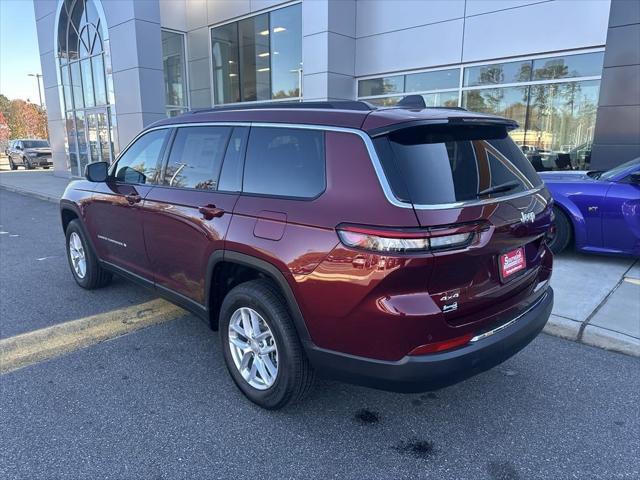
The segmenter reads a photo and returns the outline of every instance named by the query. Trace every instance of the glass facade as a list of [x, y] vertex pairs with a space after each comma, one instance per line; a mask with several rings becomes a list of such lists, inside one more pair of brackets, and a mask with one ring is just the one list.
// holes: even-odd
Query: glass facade
[[215, 104], [297, 98], [301, 97], [301, 81], [302, 63], [301, 4], [294, 5], [220, 26], [211, 29], [211, 40], [214, 98]]
[[585, 168], [589, 167], [591, 146], [593, 139], [604, 51], [579, 54], [520, 60], [508, 62], [466, 66], [418, 73], [412, 73], [360, 80], [358, 84], [359, 99], [383, 106], [393, 106], [407, 94], [421, 94], [429, 107], [445, 107], [460, 106], [469, 110], [499, 115], [516, 120], [520, 127], [509, 133], [530, 159], [544, 169], [566, 168], [568, 162], [573, 168]]
[[162, 30], [162, 44], [165, 99], [165, 107], [167, 112], [167, 116], [175, 116], [183, 113], [188, 110], [188, 102], [186, 69], [185, 38], [184, 34], [165, 30]]
[[98, 161], [113, 161], [116, 153], [115, 134], [115, 116], [113, 110], [113, 90], [110, 72], [106, 71], [105, 67], [108, 50], [105, 46], [106, 39], [104, 23], [93, 0], [64, 0], [60, 14], [59, 23], [57, 53], [61, 84], [61, 102], [65, 117], [69, 166], [73, 176], [81, 176], [87, 163]]

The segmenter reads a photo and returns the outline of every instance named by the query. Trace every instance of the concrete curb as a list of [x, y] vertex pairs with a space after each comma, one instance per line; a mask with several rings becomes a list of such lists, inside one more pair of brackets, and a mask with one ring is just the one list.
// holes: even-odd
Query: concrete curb
[[543, 330], [545, 333], [572, 341], [577, 341], [581, 325], [581, 322], [569, 319], [552, 314], [549, 319]]
[[614, 351], [636, 357], [640, 357], [640, 340], [633, 337], [600, 327], [593, 325], [586, 325], [581, 339], [582, 343], [608, 350]]
[[61, 198], [55, 196], [33, 191], [23, 188], [5, 184], [0, 184], [0, 189], [2, 189], [16, 193], [34, 197], [43, 200], [54, 203], [58, 204]]

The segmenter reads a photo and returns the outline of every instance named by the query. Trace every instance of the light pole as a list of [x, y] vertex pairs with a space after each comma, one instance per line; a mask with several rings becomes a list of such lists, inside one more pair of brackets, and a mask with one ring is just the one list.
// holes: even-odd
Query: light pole
[[42, 109], [44, 108], [43, 105], [41, 89], [40, 84], [40, 79], [42, 76], [42, 75], [37, 73], [35, 74], [31, 74], [31, 73], [27, 76], [36, 77], [38, 88], [39, 98], [41, 110]]

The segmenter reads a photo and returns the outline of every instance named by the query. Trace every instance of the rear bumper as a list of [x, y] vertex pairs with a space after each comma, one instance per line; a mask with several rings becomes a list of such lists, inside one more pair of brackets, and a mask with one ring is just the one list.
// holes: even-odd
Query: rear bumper
[[307, 352], [311, 362], [320, 373], [339, 380], [385, 390], [401, 392], [422, 392], [436, 389], [451, 385], [496, 366], [509, 358], [526, 346], [540, 333], [549, 318], [553, 304], [554, 291], [549, 287], [542, 297], [525, 313], [508, 323], [506, 327], [497, 330], [492, 334], [460, 348], [446, 352], [421, 356], [407, 356], [396, 362], [382, 361], [311, 347]]

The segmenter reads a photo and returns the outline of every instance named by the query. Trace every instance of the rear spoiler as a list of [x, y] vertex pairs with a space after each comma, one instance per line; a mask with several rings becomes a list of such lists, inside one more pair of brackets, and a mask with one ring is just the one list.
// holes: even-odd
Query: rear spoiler
[[464, 125], [493, 126], [503, 126], [508, 132], [519, 127], [519, 125], [516, 121], [500, 117], [480, 116], [459, 116], [457, 115], [452, 117], [444, 118], [417, 120], [392, 124], [387, 126], [381, 127], [368, 131], [369, 136], [373, 138], [385, 135], [398, 130], [407, 128], [431, 125], [445, 125], [460, 126]]

